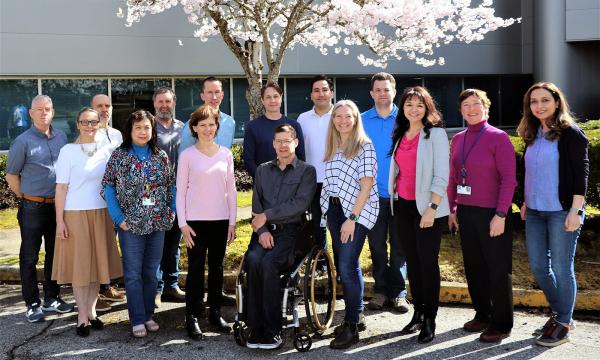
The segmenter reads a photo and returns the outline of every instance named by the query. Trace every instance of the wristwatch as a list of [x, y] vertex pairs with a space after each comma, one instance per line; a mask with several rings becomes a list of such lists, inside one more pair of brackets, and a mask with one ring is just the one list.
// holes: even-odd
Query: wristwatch
[[437, 210], [438, 209], [438, 205], [432, 202], [431, 201], [428, 205], [428, 207], [434, 210]]
[[348, 219], [353, 221], [357, 221], [359, 217], [359, 215], [354, 215], [356, 214], [351, 213]]
[[496, 211], [495, 214], [496, 215], [501, 218], [506, 218], [507, 215], [506, 212], [500, 211]]
[[572, 207], [569, 210], [570, 213], [577, 213], [578, 216], [580, 216], [584, 214], [584, 210], [582, 209], [580, 209]]

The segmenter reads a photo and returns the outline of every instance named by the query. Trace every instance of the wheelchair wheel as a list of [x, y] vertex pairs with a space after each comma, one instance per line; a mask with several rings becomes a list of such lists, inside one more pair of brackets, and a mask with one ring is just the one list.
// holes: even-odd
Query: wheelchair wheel
[[315, 248], [307, 262], [305, 271], [304, 284], [305, 309], [310, 325], [315, 332], [320, 333], [328, 329], [332, 322], [335, 311], [336, 290], [335, 269], [332, 258], [327, 251], [323, 249]]
[[312, 345], [312, 340], [310, 336], [306, 333], [304, 332], [300, 332], [294, 335], [294, 348], [299, 352], [305, 352], [309, 351]]
[[235, 341], [239, 346], [246, 347], [247, 343], [249, 329], [248, 328], [243, 322], [237, 321], [236, 321], [233, 326], [233, 333]]

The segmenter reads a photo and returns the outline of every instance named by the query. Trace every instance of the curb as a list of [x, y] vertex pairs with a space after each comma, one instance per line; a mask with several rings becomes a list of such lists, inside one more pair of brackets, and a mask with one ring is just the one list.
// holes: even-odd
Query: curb
[[[466, 284], [454, 282], [441, 282], [440, 301], [443, 304], [471, 304], [471, 300], [469, 294]], [[549, 307], [542, 290], [529, 290], [513, 288], [513, 303], [515, 306], [528, 307]], [[577, 293], [575, 310], [600, 310], [600, 290], [582, 290]], [[16, 265], [0, 265], [0, 282], [7, 282], [20, 283], [19, 267]], [[224, 275], [224, 289], [230, 292], [234, 292], [237, 272], [231, 271], [227, 271]], [[364, 293], [366, 298], [372, 297], [373, 293], [374, 282], [373, 278], [367, 277], [363, 279], [365, 284]], [[187, 272], [181, 272], [179, 277], [180, 283], [184, 285]], [[43, 267], [37, 267], [38, 279], [43, 279]], [[336, 292], [340, 295], [343, 290], [339, 284]]]

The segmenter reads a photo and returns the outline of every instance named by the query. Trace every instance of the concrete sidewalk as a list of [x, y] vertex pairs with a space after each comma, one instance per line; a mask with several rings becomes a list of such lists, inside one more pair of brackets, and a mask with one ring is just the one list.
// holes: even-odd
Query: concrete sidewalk
[[[0, 336], [0, 358], [13, 359], [78, 358], [103, 359], [167, 359], [179, 360], [183, 358], [206, 359], [239, 359], [276, 357], [284, 359], [420, 359], [424, 360], [445, 359], [481, 359], [486, 358], [535, 359], [600, 359], [600, 321], [576, 317], [576, 329], [571, 332], [570, 342], [551, 349], [535, 345], [532, 331], [546, 322], [547, 316], [538, 312], [516, 311], [513, 333], [500, 344], [485, 344], [478, 341], [478, 334], [468, 333], [461, 329], [463, 324], [474, 316], [473, 310], [463, 306], [444, 306], [439, 309], [437, 320], [436, 336], [432, 343], [422, 345], [417, 343], [415, 335], [400, 335], [401, 328], [410, 321], [412, 313], [402, 314], [378, 311], [365, 311], [367, 330], [360, 333], [361, 341], [347, 350], [341, 351], [329, 349], [328, 345], [332, 338], [332, 329], [328, 330], [322, 338], [313, 337], [313, 346], [309, 353], [298, 353], [293, 349], [290, 331], [283, 349], [270, 351], [252, 350], [236, 345], [232, 335], [219, 334], [212, 331], [206, 319], [200, 319], [200, 325], [205, 334], [205, 339], [201, 341], [192, 341], [187, 338], [184, 328], [184, 304], [164, 303], [154, 317], [162, 329], [142, 339], [133, 339], [125, 303], [116, 304], [110, 312], [101, 314], [100, 318], [106, 325], [102, 331], [93, 331], [89, 337], [82, 338], [75, 335], [76, 313], [49, 315], [44, 323], [28, 324], [24, 316], [24, 304], [21, 300], [20, 285], [0, 285], [0, 320], [3, 336]], [[335, 326], [343, 320], [343, 300], [336, 303]], [[234, 311], [233, 307], [224, 307], [221, 312], [227, 321], [233, 319]], [[70, 288], [63, 288], [62, 295], [66, 301], [73, 302]], [[304, 323], [303, 306], [300, 307], [301, 323]]]

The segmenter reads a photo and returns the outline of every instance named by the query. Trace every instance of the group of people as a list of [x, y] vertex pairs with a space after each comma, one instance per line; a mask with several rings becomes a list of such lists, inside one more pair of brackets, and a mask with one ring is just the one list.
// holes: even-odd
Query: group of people
[[[281, 345], [282, 316], [278, 284], [279, 274], [291, 265], [303, 212], [310, 210], [315, 241], [327, 247], [326, 227], [331, 236], [335, 264], [344, 292], [345, 314], [343, 323], [335, 328], [331, 348], [345, 349], [359, 341], [359, 332], [366, 328], [363, 298], [364, 285], [359, 259], [367, 237], [371, 252], [376, 292], [367, 307], [376, 311], [389, 307], [404, 314], [412, 308], [406, 299], [408, 279], [414, 315], [401, 330], [403, 334], [419, 333], [416, 340], [422, 344], [434, 340], [440, 289], [439, 250], [445, 225], [460, 233], [465, 271], [475, 316], [463, 326], [465, 331], [480, 332], [482, 342], [499, 342], [509, 336], [513, 325], [512, 278], [512, 199], [517, 184], [515, 151], [507, 134], [488, 123], [491, 103], [483, 90], [466, 88], [458, 97], [458, 108], [468, 127], [448, 141], [441, 115], [426, 87], [406, 87], [395, 105], [395, 78], [388, 73], [375, 73], [370, 82], [374, 106], [362, 114], [352, 100], [334, 101], [333, 81], [323, 75], [312, 78], [310, 97], [315, 106], [294, 121], [281, 114], [283, 90], [271, 81], [260, 90], [265, 113], [246, 125], [243, 154], [246, 169], [254, 179], [252, 207], [252, 235], [244, 263], [248, 276], [248, 348], [273, 349]], [[67, 312], [73, 309], [59, 298], [59, 284], [72, 283], [79, 312], [77, 334], [84, 336], [103, 326], [95, 311], [99, 285], [123, 275], [133, 336], [142, 337], [160, 327], [152, 317], [163, 290], [186, 301], [186, 331], [194, 339], [203, 337], [197, 319], [204, 314], [204, 270], [208, 251], [208, 289], [209, 321], [218, 331], [229, 332], [231, 328], [220, 314], [220, 305], [232, 303], [223, 293], [223, 260], [227, 245], [235, 240], [236, 194], [231, 146], [235, 121], [217, 109], [223, 97], [221, 81], [212, 77], [205, 79], [200, 97], [206, 103], [192, 113], [186, 125], [172, 117], [176, 96], [170, 88], [159, 88], [154, 95], [155, 116], [144, 110], [134, 112], [127, 120], [122, 140], [94, 108], [83, 108], [77, 117], [78, 139], [69, 145], [63, 132], [50, 126], [54, 111], [51, 99], [41, 94], [33, 100], [30, 113], [34, 126], [18, 137], [10, 149], [6, 175], [10, 188], [21, 198], [18, 215], [22, 238], [20, 261], [23, 290], [29, 322], [43, 320], [43, 311]], [[577, 126], [563, 94], [553, 83], [535, 83], [524, 96], [522, 118], [517, 131], [525, 143], [525, 199], [520, 212], [526, 223], [526, 237], [530, 266], [553, 311], [548, 321], [536, 333], [539, 345], [555, 346], [568, 341], [576, 293], [574, 259], [577, 240], [583, 221], [589, 165], [586, 136]], [[43, 236], [46, 248], [44, 304], [39, 299], [34, 269]], [[188, 272], [185, 293], [177, 286], [179, 241], [183, 238], [188, 249]], [[116, 247], [115, 227], [122, 255], [121, 264]]]

